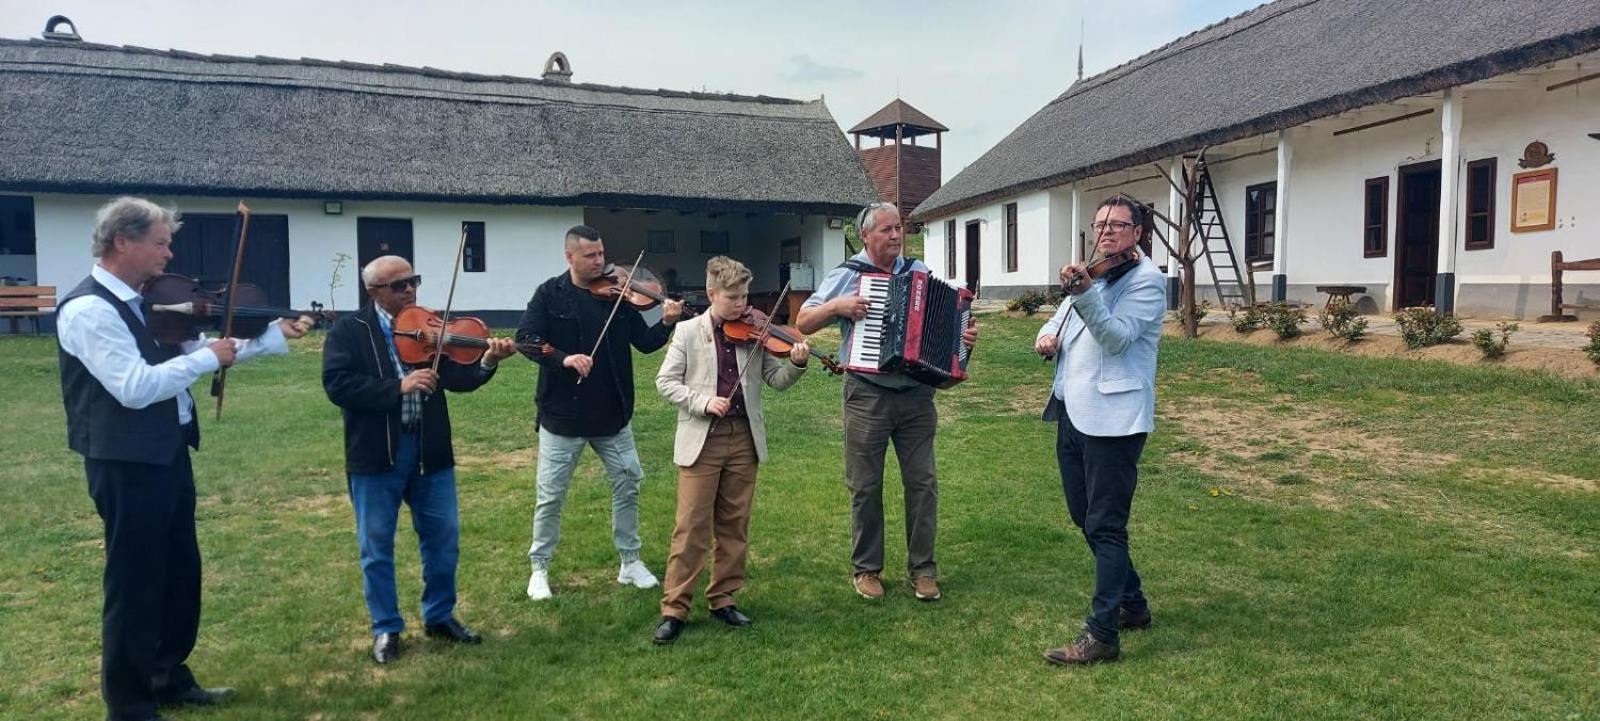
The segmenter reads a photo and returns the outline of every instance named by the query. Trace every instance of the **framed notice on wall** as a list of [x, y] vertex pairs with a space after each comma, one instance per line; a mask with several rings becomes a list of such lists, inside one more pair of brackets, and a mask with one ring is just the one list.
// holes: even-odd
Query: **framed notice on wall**
[[1512, 211], [1511, 229], [1513, 233], [1550, 230], [1555, 227], [1557, 190], [1557, 169], [1552, 167], [1514, 174], [1512, 181]]

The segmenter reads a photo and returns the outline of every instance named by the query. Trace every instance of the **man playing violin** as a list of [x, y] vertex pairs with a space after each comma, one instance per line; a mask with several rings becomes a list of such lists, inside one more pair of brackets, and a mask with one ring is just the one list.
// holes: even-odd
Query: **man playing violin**
[[287, 353], [285, 339], [302, 337], [312, 324], [310, 318], [273, 322], [254, 340], [194, 338], [178, 347], [158, 344], [149, 328], [139, 289], [161, 274], [171, 257], [172, 234], [182, 226], [177, 212], [139, 198], [122, 197], [98, 210], [91, 251], [98, 260], [87, 277], [59, 302], [57, 320], [61, 382], [70, 448], [83, 456], [89, 493], [104, 524], [106, 557], [101, 656], [102, 693], [112, 721], [157, 719], [158, 705], [214, 705], [232, 694], [231, 689], [201, 689], [185, 662], [197, 641], [201, 596], [201, 561], [195, 526], [196, 489], [188, 448], [199, 448], [197, 417], [189, 387], [201, 376], [255, 356]]
[[1113, 197], [1100, 204], [1093, 225], [1097, 253], [1113, 261], [1094, 267], [1071, 263], [1061, 270], [1065, 296], [1056, 314], [1037, 332], [1035, 351], [1057, 360], [1052, 393], [1043, 418], [1057, 423], [1056, 453], [1070, 517], [1082, 533], [1095, 560], [1095, 590], [1083, 631], [1071, 645], [1046, 652], [1047, 661], [1067, 666], [1115, 660], [1120, 656], [1119, 630], [1148, 628], [1152, 623], [1148, 605], [1129, 554], [1127, 525], [1137, 480], [1137, 464], [1154, 419], [1156, 358], [1165, 307], [1164, 276], [1148, 257], [1139, 257], [1134, 246], [1150, 233], [1150, 210], [1125, 198]]
[[[751, 619], [736, 606], [732, 595], [744, 586], [749, 522], [753, 504], [758, 464], [768, 457], [761, 397], [762, 383], [783, 391], [803, 375], [811, 351], [804, 340], [793, 345], [785, 359], [775, 358], [751, 340], [737, 346], [729, 329], [736, 324], [762, 323], [749, 315], [748, 294], [752, 274], [742, 263], [719, 255], [706, 263], [707, 293], [712, 305], [708, 314], [684, 322], [671, 341], [655, 382], [660, 395], [679, 409], [674, 459], [679, 468], [677, 511], [661, 606], [662, 619], [652, 637], [656, 644], [671, 644], [680, 634], [691, 609], [696, 584], [714, 544], [710, 583], [705, 594], [712, 616], [734, 628], [751, 626]], [[758, 339], [764, 325], [754, 329]]]
[[[937, 523], [937, 484], [934, 443], [938, 423], [932, 388], [901, 373], [874, 375], [849, 373], [843, 383], [845, 481], [851, 495], [853, 589], [862, 597], [874, 600], [885, 596], [880, 578], [884, 563], [883, 479], [885, 454], [892, 440], [898, 457], [905, 498], [909, 580], [919, 601], [936, 601], [941, 598], [934, 552]], [[862, 268], [895, 274], [928, 268], [917, 259], [902, 257], [904, 231], [896, 205], [878, 202], [863, 209], [856, 219], [864, 250], [827, 274], [799, 311], [796, 326], [808, 335], [838, 320], [844, 339], [853, 331], [854, 323], [866, 317], [870, 302], [857, 292]], [[976, 343], [977, 326], [966, 328], [962, 341], [970, 348]]]
[[371, 620], [373, 660], [382, 665], [394, 660], [401, 652], [400, 635], [405, 625], [399, 610], [395, 588], [394, 539], [401, 501], [409, 506], [419, 543], [423, 576], [422, 615], [426, 635], [460, 643], [478, 644], [480, 637], [455, 617], [457, 563], [459, 556], [459, 523], [451, 429], [445, 394], [438, 391], [471, 392], [493, 378], [498, 362], [516, 353], [512, 339], [491, 337], [480, 362], [467, 365], [440, 358], [437, 373], [430, 368], [405, 368], [394, 343], [394, 317], [414, 302], [421, 279], [403, 257], [386, 256], [370, 261], [360, 275], [372, 302], [336, 323], [325, 339], [322, 382], [329, 399], [343, 411], [348, 491], [355, 514], [366, 603]]
[[659, 582], [640, 559], [641, 543], [638, 528], [638, 494], [643, 475], [631, 427], [635, 396], [631, 348], [648, 354], [666, 345], [683, 310], [677, 301], [664, 300], [660, 322], [650, 326], [630, 304], [591, 293], [591, 285], [610, 286], [604, 244], [597, 230], [580, 224], [566, 231], [563, 248], [569, 270], [542, 283], [527, 304], [517, 335], [518, 342], [545, 341], [551, 346], [549, 353], [523, 353], [541, 366], [536, 394], [539, 452], [532, 542], [529, 553], [532, 569], [527, 589], [530, 600], [550, 599], [549, 565], [559, 539], [562, 509], [572, 476], [585, 445], [594, 448], [610, 478], [613, 541], [621, 560], [616, 582], [646, 590]]

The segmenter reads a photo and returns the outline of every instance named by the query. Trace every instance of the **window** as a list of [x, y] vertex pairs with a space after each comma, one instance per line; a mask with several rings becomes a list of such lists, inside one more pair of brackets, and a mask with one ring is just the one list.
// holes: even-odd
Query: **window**
[[1270, 261], [1274, 256], [1276, 200], [1276, 182], [1271, 182], [1246, 187], [1245, 244], [1246, 262]]
[[730, 249], [729, 233], [725, 231], [700, 231], [700, 253], [728, 253]]
[[1018, 268], [1017, 206], [1016, 202], [1004, 205], [1005, 239], [1005, 264], [1007, 272], [1016, 272]]
[[956, 278], [956, 241], [957, 223], [955, 219], [945, 221], [945, 242], [946, 278]]
[[1388, 207], [1389, 177], [1380, 177], [1365, 180], [1364, 208], [1363, 256], [1367, 258], [1383, 257], [1387, 255], [1388, 235]]
[[660, 253], [675, 253], [675, 235], [673, 230], [652, 230], [647, 232], [647, 251], [653, 254]]
[[1497, 162], [1496, 158], [1486, 158], [1467, 163], [1465, 250], [1490, 249], [1494, 247], [1495, 207], [1495, 193]]
[[34, 203], [30, 196], [0, 196], [0, 255], [36, 255]]
[[463, 223], [466, 239], [462, 259], [464, 272], [484, 272], [486, 268], [485, 247], [485, 222], [468, 221]]

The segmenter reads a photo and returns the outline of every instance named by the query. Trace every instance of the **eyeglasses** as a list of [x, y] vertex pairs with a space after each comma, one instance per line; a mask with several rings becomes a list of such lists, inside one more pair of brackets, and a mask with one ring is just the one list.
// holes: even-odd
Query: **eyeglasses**
[[855, 225], [859, 232], [863, 230], [863, 226], [868, 216], [875, 210], [881, 208], [898, 208], [895, 204], [887, 202], [875, 202], [865, 207], [858, 213]]
[[1093, 231], [1098, 234], [1108, 230], [1112, 232], [1121, 232], [1133, 228], [1135, 224], [1119, 221], [1110, 221], [1108, 222], [1096, 222], [1091, 225]]
[[403, 278], [395, 280], [386, 284], [380, 284], [368, 286], [375, 289], [380, 288], [386, 288], [395, 293], [399, 293], [403, 292], [408, 288], [415, 288], [420, 287], [422, 280], [422, 276], [418, 275], [414, 275], [407, 278]]

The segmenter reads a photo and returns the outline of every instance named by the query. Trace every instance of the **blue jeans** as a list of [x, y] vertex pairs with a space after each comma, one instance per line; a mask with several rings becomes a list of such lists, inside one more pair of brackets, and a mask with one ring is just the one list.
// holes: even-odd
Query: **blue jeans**
[[536, 497], [530, 560], [535, 565], [547, 567], [559, 541], [562, 508], [572, 476], [585, 446], [592, 446], [605, 467], [611, 483], [611, 497], [613, 540], [623, 562], [638, 561], [641, 545], [638, 529], [639, 488], [644, 476], [630, 424], [612, 436], [589, 438], [561, 436], [540, 426]]
[[404, 628], [397, 601], [394, 565], [394, 540], [401, 501], [411, 508], [413, 527], [418, 537], [423, 574], [422, 614], [425, 624], [443, 623], [452, 617], [456, 599], [456, 573], [459, 554], [459, 523], [454, 468], [422, 474], [418, 438], [413, 434], [401, 433], [394, 455], [395, 467], [385, 474], [349, 474], [349, 491], [356, 518], [366, 602], [374, 635], [401, 632]]

